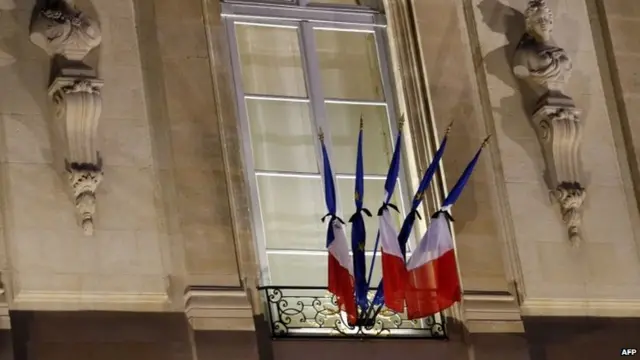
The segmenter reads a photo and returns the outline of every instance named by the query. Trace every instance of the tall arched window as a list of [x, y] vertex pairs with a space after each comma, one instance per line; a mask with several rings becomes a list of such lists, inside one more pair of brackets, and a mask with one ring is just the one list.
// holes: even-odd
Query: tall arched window
[[[317, 130], [323, 130], [335, 173], [340, 216], [347, 218], [354, 212], [353, 195], [357, 135], [360, 116], [364, 116], [365, 138], [365, 204], [375, 215], [367, 220], [367, 258], [371, 261], [378, 223], [375, 213], [382, 202], [384, 181], [393, 149], [397, 120], [386, 42], [386, 24], [383, 14], [369, 7], [357, 5], [358, 0], [318, 0], [316, 4], [305, 0], [230, 1], [223, 4], [223, 11], [229, 43], [238, 110], [243, 136], [244, 154], [252, 197], [252, 211], [263, 285], [302, 286], [326, 286], [327, 281], [325, 237], [326, 227], [319, 219], [326, 213], [320, 170], [321, 159]], [[398, 229], [404, 216], [406, 185], [402, 178], [393, 201], [401, 211], [397, 215]], [[380, 278], [381, 264], [377, 260], [372, 285], [376, 287]]]

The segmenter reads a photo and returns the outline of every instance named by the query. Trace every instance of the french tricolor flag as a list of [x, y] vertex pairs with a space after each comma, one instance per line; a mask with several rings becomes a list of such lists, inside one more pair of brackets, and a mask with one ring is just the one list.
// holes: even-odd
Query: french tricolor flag
[[322, 131], [319, 132], [319, 139], [322, 147], [323, 163], [322, 175], [324, 186], [325, 201], [328, 212], [321, 220], [329, 218], [327, 230], [327, 240], [326, 244], [328, 252], [328, 290], [336, 296], [337, 301], [339, 308], [347, 313], [347, 320], [350, 325], [356, 324], [357, 316], [357, 310], [355, 302], [354, 287], [354, 277], [353, 266], [349, 252], [349, 248], [343, 225], [343, 221], [336, 215], [337, 206], [335, 188], [331, 166]]
[[428, 229], [407, 264], [408, 279], [405, 297], [408, 319], [419, 319], [435, 314], [444, 310], [461, 300], [461, 288], [458, 274], [453, 240], [448, 222], [453, 220], [449, 212], [452, 206], [456, 202], [469, 179], [478, 160], [482, 150], [489, 140], [488, 136], [484, 141], [472, 160], [467, 166], [462, 175], [444, 201], [441, 210], [434, 214]]
[[435, 314], [451, 306], [461, 298], [461, 289], [458, 277], [456, 260], [453, 242], [448, 222], [448, 209], [436, 213], [418, 247], [414, 252], [407, 264], [408, 280], [406, 295], [407, 315], [409, 319], [419, 319]]
[[384, 298], [385, 303], [388, 308], [401, 314], [404, 310], [405, 292], [407, 285], [407, 270], [405, 266], [405, 262], [400, 245], [397, 239], [398, 235], [393, 224], [393, 220], [388, 207], [382, 207], [379, 219], [379, 227], [382, 258]]
[[357, 317], [357, 312], [354, 293], [354, 279], [353, 266], [343, 225], [338, 218], [332, 220], [329, 231], [332, 232], [328, 238], [328, 290], [336, 296], [339, 308], [347, 313], [348, 321], [351, 325], [355, 324]]
[[453, 124], [451, 124], [447, 129], [441, 144], [420, 183], [413, 200], [411, 209], [404, 221], [398, 234], [393, 225], [392, 219], [387, 206], [383, 206], [379, 211], [380, 223], [380, 236], [382, 247], [383, 281], [381, 282], [384, 292], [384, 301], [388, 308], [400, 313], [404, 312], [405, 290], [407, 286], [407, 271], [405, 265], [406, 246], [415, 221], [416, 217], [420, 218], [418, 208], [421, 204], [424, 192], [426, 191], [439, 165], [445, 149], [448, 135]]

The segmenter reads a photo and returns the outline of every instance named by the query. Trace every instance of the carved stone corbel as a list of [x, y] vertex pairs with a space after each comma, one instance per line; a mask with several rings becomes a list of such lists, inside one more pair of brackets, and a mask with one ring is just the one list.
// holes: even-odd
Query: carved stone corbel
[[579, 153], [582, 132], [580, 116], [580, 111], [576, 108], [572, 99], [564, 93], [564, 87], [569, 79], [572, 71], [572, 62], [565, 50], [557, 46], [550, 37], [553, 27], [553, 15], [545, 0], [530, 0], [525, 12], [526, 30], [514, 54], [514, 74], [532, 88], [538, 96], [536, 107], [532, 115], [532, 119], [541, 143], [547, 168], [547, 180], [552, 198], [559, 203], [563, 219], [568, 229], [568, 237], [574, 246], [580, 243], [581, 208], [586, 196], [586, 191], [580, 180], [581, 175]]
[[80, 80], [66, 77], [57, 77], [49, 88], [49, 94], [54, 104], [54, 118], [57, 124], [62, 125], [68, 146], [65, 167], [71, 187], [80, 222], [86, 235], [93, 234], [93, 218], [95, 211], [95, 193], [103, 177], [102, 166], [102, 161], [96, 147], [98, 121], [101, 111], [101, 102], [100, 89], [103, 85], [102, 81], [95, 79], [84, 79]]
[[41, 4], [37, 5], [30, 29], [30, 38], [33, 43], [45, 50], [52, 59], [51, 68], [51, 82], [48, 93], [53, 105], [53, 126], [57, 129], [62, 129], [59, 135], [65, 148], [61, 150], [65, 157], [65, 169], [71, 192], [77, 209], [78, 221], [87, 236], [93, 234], [93, 222], [95, 211], [96, 191], [103, 177], [102, 162], [96, 145], [98, 124], [102, 108], [101, 89], [104, 83], [97, 78], [95, 70], [83, 62], [88, 53], [101, 43], [101, 33], [97, 22], [91, 19], [74, 7], [71, 0], [43, 0]]
[[559, 203], [561, 209], [563, 220], [567, 226], [569, 238], [573, 245], [578, 245], [581, 239], [580, 235], [581, 219], [580, 209], [586, 197], [586, 191], [579, 181], [579, 146], [582, 135], [579, 116], [581, 112], [576, 108], [545, 105], [536, 111], [533, 118], [538, 125], [538, 132], [547, 166], [548, 179], [556, 186], [550, 191], [551, 198]]

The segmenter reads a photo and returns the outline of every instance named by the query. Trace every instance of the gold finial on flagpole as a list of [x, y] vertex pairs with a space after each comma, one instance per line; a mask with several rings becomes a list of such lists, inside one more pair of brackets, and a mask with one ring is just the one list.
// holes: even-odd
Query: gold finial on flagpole
[[485, 147], [488, 143], [492, 135], [493, 134], [489, 134], [484, 140], [481, 146], [481, 147]]
[[361, 114], [360, 118], [360, 122], [359, 124], [360, 128], [358, 129], [363, 130], [363, 125], [364, 121], [363, 118], [363, 114]]
[[445, 131], [445, 134], [443, 135], [447, 136], [450, 132], [454, 123], [455, 119], [451, 121], [451, 122]]
[[322, 128], [320, 128], [322, 127], [318, 128], [318, 138], [322, 143], [324, 140], [324, 134]]
[[398, 122], [398, 131], [401, 131], [405, 121], [405, 116], [406, 115], [402, 114]]

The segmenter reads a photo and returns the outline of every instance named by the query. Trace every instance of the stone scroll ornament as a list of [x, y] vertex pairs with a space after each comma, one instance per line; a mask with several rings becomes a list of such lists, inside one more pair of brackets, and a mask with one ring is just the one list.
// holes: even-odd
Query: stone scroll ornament
[[532, 116], [542, 146], [547, 169], [547, 180], [551, 189], [551, 197], [559, 203], [563, 219], [567, 227], [569, 239], [575, 246], [581, 241], [580, 229], [581, 225], [581, 208], [586, 196], [586, 191], [580, 182], [580, 173], [579, 150], [582, 133], [580, 115], [580, 110], [576, 108], [573, 99], [564, 93], [564, 87], [568, 81], [572, 70], [572, 63], [566, 51], [554, 44], [551, 38], [553, 26], [553, 15], [545, 0], [530, 0], [525, 13], [526, 31], [517, 47], [514, 58], [514, 74], [533, 88], [538, 97], [536, 106]]
[[48, 93], [52, 103], [54, 127], [61, 130], [60, 135], [66, 148], [62, 150], [65, 155], [65, 168], [70, 189], [77, 211], [78, 221], [86, 235], [93, 235], [96, 195], [96, 191], [103, 177], [102, 160], [96, 147], [98, 123], [102, 107], [101, 89], [104, 82], [97, 78], [95, 70], [83, 62], [88, 53], [101, 44], [101, 33], [98, 23], [77, 9], [70, 0], [42, 0], [37, 3], [30, 28], [30, 38], [33, 43], [43, 49], [51, 58], [51, 80]]

